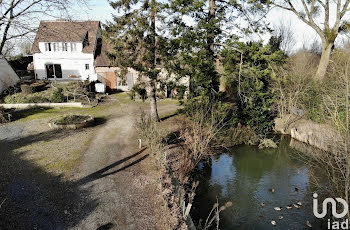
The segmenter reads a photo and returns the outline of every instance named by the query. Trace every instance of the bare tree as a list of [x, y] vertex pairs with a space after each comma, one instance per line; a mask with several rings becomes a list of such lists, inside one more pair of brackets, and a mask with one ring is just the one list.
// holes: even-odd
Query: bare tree
[[2, 51], [2, 55], [6, 57], [14, 55], [15, 45], [14, 41], [9, 41], [7, 42], [6, 42], [4, 46]]
[[280, 48], [283, 52], [289, 55], [291, 54], [296, 43], [296, 41], [294, 37], [294, 32], [292, 28], [291, 22], [290, 20], [288, 21], [280, 20], [278, 24], [274, 26], [274, 30], [273, 35], [281, 41]]
[[[272, 0], [271, 4], [285, 10], [292, 12], [302, 21], [308, 25], [314, 30], [315, 30], [320, 37], [322, 41], [322, 53], [319, 65], [315, 77], [320, 80], [324, 79], [329, 62], [332, 48], [342, 26], [346, 23], [344, 18], [349, 9], [350, 0], [339, 0], [335, 1], [327, 0]], [[331, 15], [335, 15], [335, 21], [333, 25], [330, 24], [330, 19]], [[335, 5], [334, 10], [336, 12], [331, 12], [333, 9], [330, 5]], [[323, 19], [322, 22], [318, 22], [317, 19]], [[323, 13], [323, 17], [319, 16]]]
[[69, 16], [68, 12], [70, 7], [78, 3], [85, 4], [86, 0], [70, 1], [72, 0], [0, 0], [0, 54], [2, 54], [7, 42], [11, 41], [15, 41], [19, 39], [29, 35], [35, 31], [37, 27], [37, 21], [46, 16], [53, 17], [63, 17], [68, 18]]
[[21, 54], [26, 55], [30, 54], [32, 45], [31, 42], [23, 41], [25, 42], [23, 42], [19, 45], [20, 51]]

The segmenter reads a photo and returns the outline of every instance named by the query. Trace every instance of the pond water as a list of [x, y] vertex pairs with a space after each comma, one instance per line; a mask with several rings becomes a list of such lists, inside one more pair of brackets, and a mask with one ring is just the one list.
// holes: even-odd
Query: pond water
[[[302, 161], [298, 159], [295, 149], [289, 147], [290, 139], [282, 136], [277, 149], [258, 149], [257, 147], [244, 145], [233, 148], [229, 153], [223, 153], [217, 156], [213, 156], [208, 162], [201, 162], [198, 166], [198, 170], [193, 179], [198, 180], [200, 182], [191, 213], [192, 218], [196, 224], [201, 220], [205, 221], [214, 203], [218, 200], [221, 206], [230, 200], [233, 206], [220, 213], [220, 229], [310, 229], [305, 222], [309, 221], [312, 225], [312, 229], [321, 229], [321, 222], [313, 215], [312, 208], [312, 195], [316, 190], [310, 178], [311, 169]], [[302, 205], [298, 208], [287, 209], [286, 206], [297, 203], [301, 201]], [[275, 211], [273, 207], [282, 207], [282, 211]], [[276, 220], [276, 226], [271, 225], [271, 220]], [[283, 220], [278, 218], [283, 215]], [[270, 189], [276, 190], [271, 193]], [[264, 207], [260, 204], [265, 203]]]

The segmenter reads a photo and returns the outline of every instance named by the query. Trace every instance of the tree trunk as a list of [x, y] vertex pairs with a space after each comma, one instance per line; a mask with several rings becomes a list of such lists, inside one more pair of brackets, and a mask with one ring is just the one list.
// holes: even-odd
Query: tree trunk
[[156, 91], [156, 87], [154, 83], [152, 85], [151, 83], [150, 96], [149, 94], [150, 99], [151, 117], [153, 120], [160, 121], [160, 119], [158, 113], [157, 106]]
[[10, 19], [5, 28], [2, 38], [0, 46], [0, 54], [4, 53], [3, 52], [3, 50], [5, 46], [6, 40], [7, 42], [7, 37], [8, 33], [12, 20], [13, 19]]
[[332, 48], [334, 44], [334, 42], [332, 42], [326, 41], [322, 43], [323, 48], [322, 49], [322, 53], [318, 68], [316, 73], [315, 78], [318, 80], [323, 80], [325, 76], [330, 59], [330, 56]]
[[[151, 50], [152, 60], [152, 67], [153, 73], [155, 73], [156, 65], [156, 56], [157, 52], [156, 39], [157, 34], [156, 33], [156, 11], [155, 7], [156, 3], [156, 0], [152, 0], [151, 15], [151, 37], [152, 45]], [[156, 85], [157, 75], [153, 74], [153, 75], [148, 77], [152, 78], [150, 80], [150, 88], [151, 86], [150, 93], [150, 100], [151, 114], [151, 118], [157, 121], [160, 121], [157, 109], [156, 89]]]
[[209, 54], [213, 60], [215, 59], [214, 55], [214, 51], [215, 33], [214, 28], [216, 8], [216, 4], [215, 0], [209, 0], [209, 11], [208, 20], [210, 24], [209, 27], [207, 43], [208, 47], [210, 53]]

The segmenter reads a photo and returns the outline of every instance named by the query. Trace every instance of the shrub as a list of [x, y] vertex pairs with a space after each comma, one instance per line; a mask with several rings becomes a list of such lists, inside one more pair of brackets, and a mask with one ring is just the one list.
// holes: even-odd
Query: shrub
[[34, 92], [40, 92], [46, 90], [46, 87], [47, 83], [45, 82], [36, 82], [30, 85], [33, 89]]
[[141, 84], [135, 84], [132, 88], [132, 90], [138, 94], [143, 101], [147, 98], [147, 92], [145, 86], [146, 85], [139, 83]]
[[243, 52], [242, 55], [236, 51], [228, 49], [223, 51], [222, 55], [224, 67], [224, 77], [226, 86], [227, 94], [231, 100], [235, 100], [239, 108], [237, 112], [238, 117], [241, 123], [255, 128], [258, 133], [264, 134], [268, 132], [272, 129], [275, 113], [271, 110], [271, 106], [275, 103], [276, 98], [271, 86], [272, 80], [274, 73], [271, 67], [272, 63], [279, 65], [283, 64], [285, 61], [285, 57], [281, 51], [276, 51], [271, 45], [264, 45], [259, 42], [250, 42], [246, 43], [238, 42], [236, 46]]
[[6, 119], [5, 111], [3, 107], [0, 107], [0, 124], [8, 122], [7, 117]]
[[10, 104], [31, 103], [41, 103], [54, 102], [59, 103], [64, 101], [63, 92], [62, 94], [62, 89], [58, 89], [58, 90], [51, 91], [53, 90], [48, 90], [36, 93], [33, 93], [29, 95], [22, 93], [24, 92], [6, 96], [4, 100], [5, 103]]
[[184, 143], [184, 158], [186, 163], [181, 167], [189, 172], [204, 158], [214, 153], [213, 148], [217, 147], [216, 142], [219, 135], [230, 122], [227, 118], [228, 110], [225, 106], [222, 107], [220, 103], [210, 103], [209, 99], [202, 96], [202, 100], [197, 103], [192, 103], [187, 108], [185, 112], [189, 120], [181, 121], [180, 136]]
[[55, 124], [66, 125], [73, 124], [77, 124], [81, 123], [89, 118], [89, 116], [85, 115], [66, 115], [68, 116], [63, 116], [63, 117], [55, 121], [57, 123]]
[[127, 93], [130, 99], [130, 100], [134, 100], [136, 95], [136, 93], [134, 89], [132, 89]]
[[22, 86], [21, 84], [21, 89], [23, 93], [24, 94], [29, 95], [27, 94], [32, 94], [34, 92], [34, 88], [33, 87], [29, 85], [23, 84]]
[[319, 83], [313, 78], [317, 68], [317, 58], [315, 55], [305, 52], [299, 52], [288, 59], [287, 63], [282, 66], [275, 65], [274, 68], [275, 75], [273, 80], [273, 90], [277, 97], [275, 104], [275, 107], [280, 117], [283, 117], [287, 114], [289, 114], [298, 109], [302, 109], [307, 118], [317, 121], [322, 121], [321, 95]]
[[53, 93], [51, 97], [51, 102], [57, 103], [61, 103], [65, 101], [64, 100], [63, 89], [61, 88], [56, 88]]
[[140, 136], [146, 143], [146, 144], [149, 148], [152, 154], [162, 160], [165, 160], [165, 156], [160, 155], [162, 148], [163, 150], [162, 136], [158, 128], [158, 123], [155, 121], [143, 111], [142, 112], [138, 121], [136, 122], [135, 127], [138, 132]]

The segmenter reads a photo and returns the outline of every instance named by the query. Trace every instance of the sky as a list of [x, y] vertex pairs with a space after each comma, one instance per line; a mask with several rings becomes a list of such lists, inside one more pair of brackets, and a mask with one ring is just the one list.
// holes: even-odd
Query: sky
[[[295, 31], [294, 37], [296, 42], [295, 50], [302, 48], [304, 44], [309, 46], [314, 40], [318, 38], [317, 34], [308, 26], [304, 23], [299, 20], [293, 13], [283, 10], [275, 8], [268, 14], [266, 18], [268, 22], [272, 25], [278, 25], [282, 21], [290, 23], [292, 30]], [[112, 21], [112, 14], [116, 12], [109, 4], [107, 0], [91, 0], [88, 8], [76, 6], [74, 10], [78, 13], [75, 14], [76, 19], [83, 20], [98, 20], [102, 22]], [[269, 35], [261, 37], [266, 41], [269, 39]]]
[[[319, 40], [319, 38], [315, 31], [307, 25], [298, 19], [296, 15], [291, 12], [277, 8], [274, 8], [266, 17], [267, 21], [272, 27], [278, 25], [282, 21], [285, 23], [290, 24], [293, 32], [294, 30], [294, 38], [296, 41], [293, 51], [296, 51], [304, 46], [310, 46], [315, 40]], [[112, 21], [113, 16], [112, 15], [118, 13], [109, 5], [108, 0], [88, 0], [88, 6], [74, 5], [71, 13], [73, 16], [72, 20], [97, 20], [103, 22]], [[266, 43], [270, 37], [270, 35], [266, 35], [261, 37]], [[338, 43], [342, 40], [338, 39]]]

